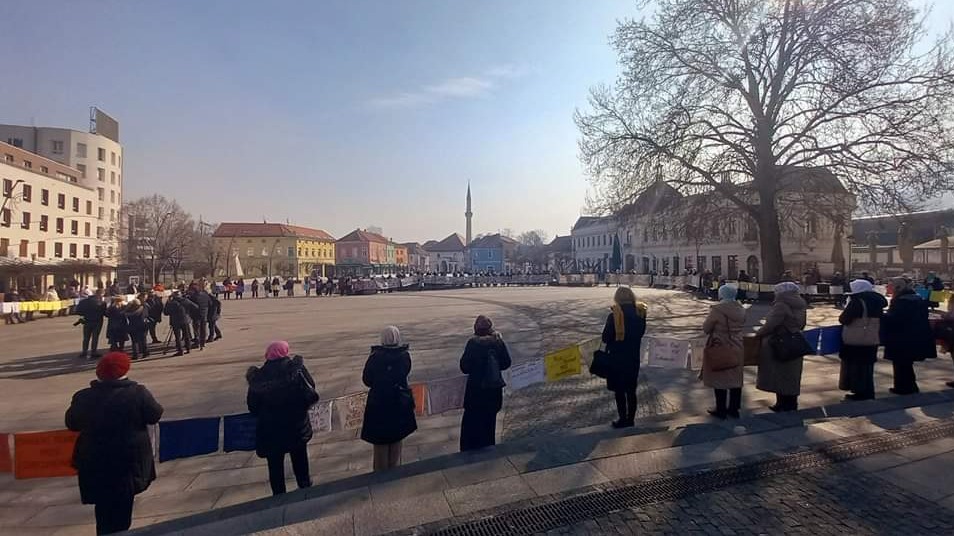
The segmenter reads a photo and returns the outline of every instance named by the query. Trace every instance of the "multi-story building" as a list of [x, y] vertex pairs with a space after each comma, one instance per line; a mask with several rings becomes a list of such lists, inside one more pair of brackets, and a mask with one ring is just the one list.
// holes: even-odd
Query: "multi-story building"
[[613, 241], [617, 231], [617, 220], [615, 216], [598, 217], [594, 216], [581, 216], [571, 229], [571, 236], [573, 255], [576, 266], [576, 271], [592, 273], [599, 272], [604, 273], [610, 271], [610, 262], [613, 250]]
[[407, 251], [408, 269], [412, 272], [429, 272], [430, 269], [428, 253], [418, 242], [408, 242], [400, 245], [404, 246]]
[[395, 243], [393, 245], [395, 257], [395, 265], [401, 270], [407, 270], [409, 264], [408, 257], [408, 248], [404, 245]]
[[108, 261], [117, 253], [112, 241], [106, 240], [98, 228], [101, 224], [97, 212], [98, 204], [96, 190], [81, 181], [79, 170], [0, 141], [0, 179], [2, 186], [0, 223], [0, 292], [13, 288], [34, 286], [40, 288], [63, 279], [77, 279], [81, 284], [94, 286], [114, 277], [114, 264]]
[[216, 278], [227, 277], [239, 277], [239, 267], [244, 278], [272, 277], [276, 276], [303, 279], [314, 272], [321, 276], [332, 276], [336, 258], [335, 238], [323, 230], [277, 223], [237, 223], [230, 222], [220, 224], [213, 234], [213, 238], [219, 261], [216, 271]]
[[390, 273], [394, 268], [394, 250], [393, 243], [383, 236], [360, 229], [356, 229], [335, 242], [336, 256], [336, 272], [340, 275], [366, 275]]
[[0, 124], [0, 141], [73, 168], [79, 185], [94, 190], [94, 220], [91, 225], [95, 231], [100, 249], [98, 254], [94, 253], [97, 263], [101, 260], [104, 267], [115, 267], [119, 260], [120, 253], [119, 238], [117, 230], [120, 226], [120, 210], [122, 205], [124, 177], [123, 147], [119, 142], [119, 125], [111, 118], [94, 108], [91, 114], [91, 127], [89, 132], [63, 128]]
[[466, 248], [464, 238], [459, 233], [454, 233], [440, 241], [431, 241], [424, 246], [428, 253], [430, 266], [436, 271], [443, 273], [450, 273], [467, 270]]
[[511, 238], [498, 234], [482, 236], [469, 244], [468, 253], [470, 260], [469, 266], [476, 272], [501, 274], [514, 268], [514, 254], [517, 248], [517, 242]]

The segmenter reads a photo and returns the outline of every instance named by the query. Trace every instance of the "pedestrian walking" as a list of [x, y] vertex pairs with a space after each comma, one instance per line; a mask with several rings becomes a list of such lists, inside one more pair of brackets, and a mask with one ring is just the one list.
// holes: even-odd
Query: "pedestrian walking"
[[205, 342], [210, 342], [222, 339], [222, 334], [220, 329], [218, 326], [218, 322], [221, 316], [222, 305], [220, 300], [213, 296], [212, 296], [207, 320], [208, 322], [208, 340]]
[[799, 294], [799, 285], [790, 281], [784, 281], [774, 286], [775, 297], [772, 307], [763, 324], [756, 334], [760, 339], [760, 355], [757, 379], [757, 389], [776, 394], [776, 404], [769, 407], [774, 412], [797, 411], [803, 365], [803, 357], [792, 357], [780, 351], [778, 346], [773, 344], [773, 339], [788, 334], [800, 334], [807, 323], [807, 304]]
[[479, 449], [495, 445], [496, 416], [502, 406], [502, 392], [505, 385], [501, 372], [511, 367], [511, 358], [508, 349], [501, 336], [493, 328], [492, 320], [480, 314], [475, 321], [474, 334], [468, 341], [460, 361], [460, 371], [467, 375], [464, 402], [464, 412], [461, 423], [460, 450], [465, 451]]
[[311, 486], [307, 453], [307, 443], [314, 436], [307, 410], [319, 400], [314, 381], [304, 364], [301, 356], [290, 356], [289, 343], [277, 340], [269, 345], [265, 353], [265, 363], [260, 367], [249, 367], [246, 376], [248, 383], [247, 403], [249, 411], [257, 417], [256, 438], [256, 452], [258, 456], [267, 460], [269, 479], [273, 495], [286, 493], [284, 462], [285, 454], [289, 455], [299, 490]]
[[148, 357], [148, 347], [146, 341], [148, 326], [150, 322], [149, 313], [142, 304], [139, 299], [134, 299], [126, 306], [124, 314], [127, 320], [128, 331], [131, 343], [132, 360]]
[[90, 386], [75, 393], [65, 416], [66, 428], [79, 433], [74, 449], [72, 462], [77, 471], [82, 504], [95, 504], [96, 534], [111, 534], [130, 529], [135, 495], [144, 492], [156, 477], [153, 451], [147, 427], [157, 423], [162, 415], [163, 409], [146, 387], [126, 378], [131, 366], [130, 357], [120, 352], [110, 352], [101, 358], [96, 367], [97, 378]]
[[192, 315], [193, 327], [193, 335], [197, 338], [195, 342], [197, 343], [200, 350], [204, 349], [205, 344], [212, 335], [207, 332], [208, 324], [209, 312], [212, 305], [212, 296], [198, 285], [192, 284], [189, 299], [196, 305], [194, 317]]
[[415, 414], [415, 401], [408, 385], [408, 378], [411, 368], [411, 360], [407, 345], [402, 342], [400, 331], [394, 326], [387, 326], [381, 333], [380, 344], [372, 347], [362, 375], [363, 382], [369, 389], [361, 434], [361, 439], [373, 445], [373, 471], [380, 471], [399, 466], [403, 440], [417, 429]]
[[894, 381], [894, 387], [888, 390], [893, 394], [900, 395], [914, 394], [919, 392], [914, 369], [914, 362], [936, 357], [936, 345], [933, 331], [929, 322], [929, 303], [917, 294], [910, 279], [906, 277], [898, 277], [891, 280], [894, 290], [894, 295], [882, 320], [881, 339], [884, 346], [884, 358], [892, 362]]
[[97, 290], [94, 294], [81, 300], [76, 307], [76, 314], [80, 316], [80, 320], [78, 322], [82, 324], [83, 328], [82, 350], [79, 358], [88, 358], [92, 359], [101, 357], [98, 351], [99, 339], [106, 313], [106, 306], [103, 301], [102, 296], [102, 290]]
[[710, 307], [709, 313], [702, 326], [703, 332], [708, 335], [703, 355], [703, 362], [700, 376], [704, 385], [713, 389], [715, 398], [715, 408], [707, 412], [720, 420], [728, 417], [739, 418], [740, 414], [744, 364], [743, 331], [745, 323], [746, 312], [737, 299], [737, 288], [732, 285], [724, 285], [718, 289], [719, 303]]
[[110, 350], [122, 350], [128, 337], [127, 327], [128, 323], [127, 319], [124, 313], [124, 298], [120, 296], [114, 296], [112, 303], [108, 307], [106, 312], [107, 324], [107, 339], [110, 346]]
[[614, 302], [608, 315], [602, 333], [602, 339], [613, 366], [607, 378], [607, 389], [614, 392], [619, 419], [612, 423], [613, 428], [633, 427], [637, 408], [636, 390], [640, 366], [640, 351], [641, 341], [646, 329], [647, 308], [645, 304], [638, 302], [630, 287], [619, 287], [614, 294]]
[[873, 286], [868, 280], [858, 279], [850, 283], [850, 300], [838, 318], [842, 327], [842, 337], [843, 343], [839, 353], [841, 363], [839, 379], [839, 389], [850, 392], [845, 396], [845, 400], [867, 400], [875, 398], [874, 367], [877, 360], [877, 352], [880, 341], [880, 327], [887, 301], [882, 295], [874, 291]]

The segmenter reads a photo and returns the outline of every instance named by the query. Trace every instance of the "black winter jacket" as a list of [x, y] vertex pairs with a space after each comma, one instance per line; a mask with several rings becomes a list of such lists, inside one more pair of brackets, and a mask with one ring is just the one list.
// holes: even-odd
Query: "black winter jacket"
[[124, 494], [138, 494], [145, 490], [156, 477], [153, 453], [147, 426], [158, 422], [164, 410], [144, 386], [127, 379], [108, 381], [93, 381], [90, 387], [76, 392], [64, 418], [68, 429], [79, 432], [73, 455], [73, 465], [77, 469], [82, 503], [93, 504]]
[[298, 375], [301, 374], [314, 391], [315, 382], [305, 367], [301, 355], [266, 361], [262, 367], [250, 367], [246, 375], [249, 386], [247, 396], [247, 404], [249, 411], [257, 417], [256, 439], [257, 443], [256, 453], [261, 457], [286, 453], [307, 443], [312, 438], [313, 433], [308, 414], [308, 410], [313, 403], [317, 402], [318, 396], [316, 392], [310, 403], [304, 400], [298, 384]]
[[881, 341], [884, 348], [884, 358], [893, 361], [920, 361], [936, 357], [936, 344], [934, 334], [929, 322], [929, 302], [921, 298], [910, 288], [895, 294], [881, 323]]
[[206, 291], [202, 290], [190, 294], [189, 299], [195, 303], [199, 310], [200, 315], [202, 319], [206, 318], [212, 304], [212, 298]]
[[464, 408], [497, 412], [502, 408], [502, 388], [488, 389], [482, 387], [486, 369], [487, 360], [492, 350], [501, 371], [508, 369], [511, 365], [511, 358], [507, 346], [499, 335], [495, 333], [487, 336], [473, 336], [468, 341], [460, 361], [460, 368], [461, 372], [468, 375], [466, 386], [464, 402]]
[[602, 339], [612, 360], [613, 366], [612, 373], [607, 379], [607, 389], [613, 391], [632, 391], [636, 389], [640, 363], [641, 340], [646, 330], [646, 320], [638, 314], [636, 306], [632, 304], [623, 304], [622, 308], [624, 319], [625, 336], [623, 341], [616, 341], [616, 332], [612, 312], [607, 318], [602, 334]]
[[407, 379], [411, 369], [411, 360], [407, 345], [398, 347], [374, 346], [364, 368], [362, 379], [364, 384], [370, 388], [361, 433], [361, 439], [370, 443], [381, 445], [395, 443], [402, 440], [417, 429], [413, 400], [409, 406], [406, 399], [402, 399], [402, 392], [406, 394], [409, 389]]
[[75, 310], [76, 314], [82, 317], [86, 324], [91, 326], [93, 325], [102, 324], [104, 318], [106, 314], [106, 306], [102, 299], [95, 296], [89, 296], [78, 303]]
[[153, 295], [146, 299], [145, 306], [148, 312], [148, 316], [153, 322], [157, 324], [161, 322], [163, 311], [163, 305], [161, 297]]
[[163, 309], [164, 314], [168, 316], [171, 327], [182, 327], [188, 325], [188, 314], [187, 310], [183, 304], [184, 301], [189, 301], [178, 297], [173, 297], [168, 300]]

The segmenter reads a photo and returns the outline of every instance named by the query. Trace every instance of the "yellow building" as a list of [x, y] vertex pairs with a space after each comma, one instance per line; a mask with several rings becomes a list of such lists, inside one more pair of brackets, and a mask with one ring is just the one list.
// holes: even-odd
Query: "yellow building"
[[315, 269], [321, 276], [331, 276], [335, 261], [335, 238], [323, 230], [276, 223], [221, 223], [213, 234], [214, 242], [219, 259], [215, 276], [217, 280], [226, 277], [251, 279], [277, 276], [283, 278], [290, 276], [303, 280]]

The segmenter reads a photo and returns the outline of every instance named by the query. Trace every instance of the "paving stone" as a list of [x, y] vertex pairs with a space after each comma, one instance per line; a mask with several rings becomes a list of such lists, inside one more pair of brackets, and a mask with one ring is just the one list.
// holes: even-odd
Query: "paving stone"
[[516, 470], [506, 457], [502, 457], [448, 468], [443, 470], [444, 477], [451, 488], [456, 488], [490, 480], [496, 480], [517, 474]]
[[402, 529], [416, 525], [450, 517], [453, 513], [442, 492], [429, 493], [393, 501], [379, 501], [375, 499], [372, 490], [372, 508], [360, 508], [354, 511], [354, 532], [356, 536], [379, 534]]
[[22, 524], [29, 527], [50, 527], [87, 524], [95, 519], [93, 505], [73, 504], [69, 505], [60, 505], [45, 507], [37, 513], [27, 518]]
[[181, 514], [208, 510], [212, 508], [216, 503], [223, 493], [223, 489], [211, 489], [207, 490], [194, 490], [184, 491], [177, 494], [164, 495], [136, 500], [134, 510], [138, 517], [148, 517], [172, 514]]
[[546, 495], [570, 490], [608, 481], [607, 477], [600, 472], [591, 462], [582, 462], [550, 469], [526, 473], [522, 475], [525, 482], [539, 495]]
[[954, 494], [954, 479], [938, 476], [948, 474], [954, 469], [954, 453], [947, 453], [906, 464], [886, 469], [873, 474], [905, 489], [909, 490], [930, 500], [936, 501]]
[[372, 485], [370, 489], [372, 500], [376, 502], [388, 502], [415, 496], [441, 492], [449, 487], [447, 482], [442, 473], [438, 472], [426, 473], [403, 477], [393, 480]]
[[664, 456], [660, 456], [655, 450], [599, 459], [589, 461], [597, 470], [611, 480], [637, 477], [662, 471], [669, 468]]
[[445, 497], [455, 515], [461, 515], [510, 503], [534, 497], [536, 494], [520, 475], [517, 475], [445, 490]]
[[329, 515], [350, 514], [353, 510], [369, 506], [371, 501], [371, 494], [367, 488], [361, 488], [354, 490], [350, 490], [303, 501], [293, 502], [284, 507], [283, 523], [292, 524], [315, 518], [319, 516], [324, 517]]
[[259, 482], [268, 482], [267, 468], [263, 467], [243, 467], [240, 468], [220, 470], [202, 473], [196, 476], [187, 489], [194, 490], [228, 487]]

